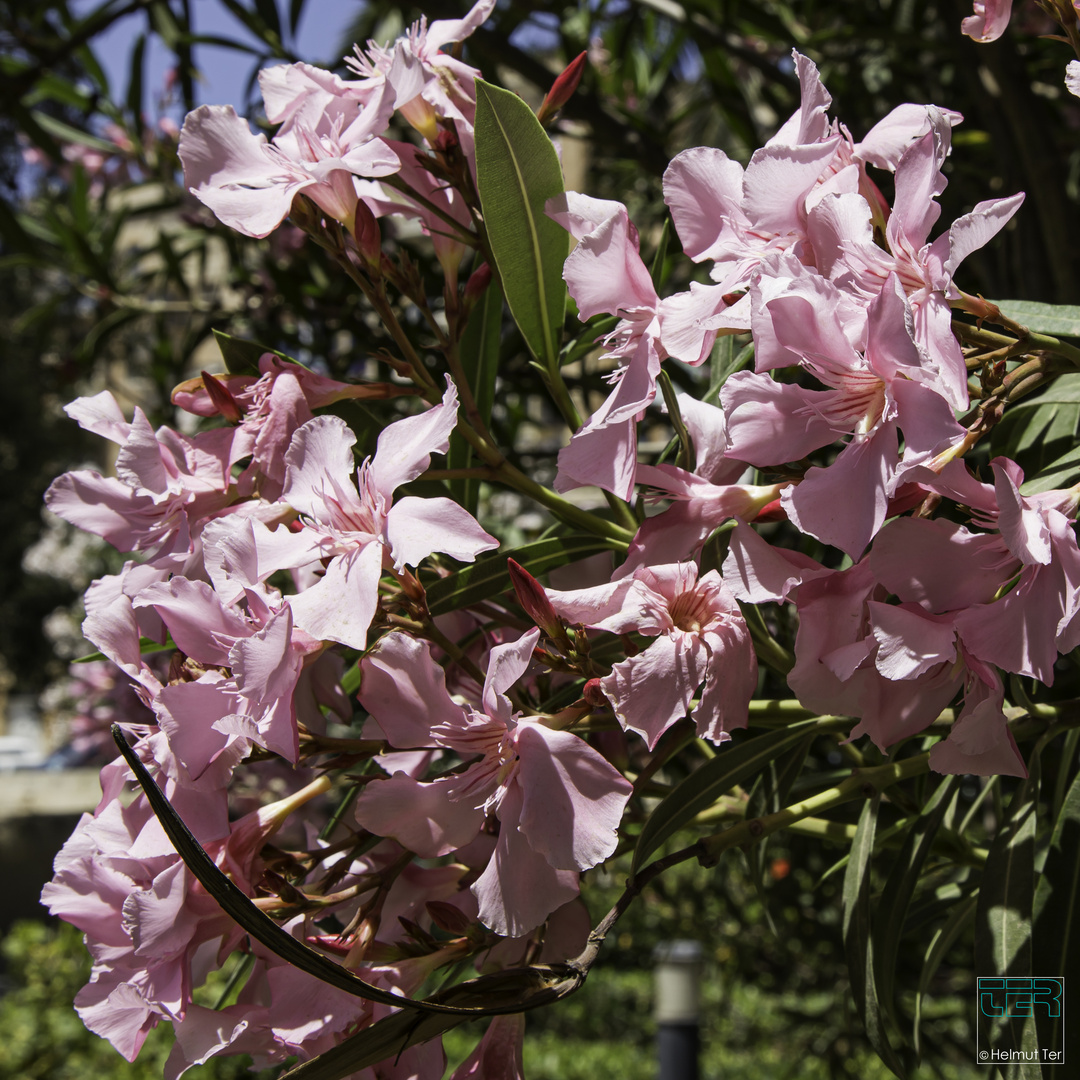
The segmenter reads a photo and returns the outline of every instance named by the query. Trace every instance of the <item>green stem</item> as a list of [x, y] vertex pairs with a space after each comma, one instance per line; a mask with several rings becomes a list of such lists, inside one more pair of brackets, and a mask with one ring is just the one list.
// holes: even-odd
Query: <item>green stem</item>
[[815, 817], [844, 803], [863, 797], [869, 797], [900, 781], [925, 773], [929, 768], [929, 752], [900, 761], [858, 771], [842, 783], [772, 814], [742, 822], [720, 833], [703, 838], [698, 844], [702, 865], [714, 865], [723, 852], [737, 846], [753, 844], [774, 832], [810, 817]]

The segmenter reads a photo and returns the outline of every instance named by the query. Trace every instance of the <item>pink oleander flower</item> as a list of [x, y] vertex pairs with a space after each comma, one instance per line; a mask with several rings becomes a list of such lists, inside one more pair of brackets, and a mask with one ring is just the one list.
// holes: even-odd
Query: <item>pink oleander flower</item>
[[609, 379], [616, 386], [604, 403], [559, 454], [556, 489], [562, 491], [592, 483], [626, 500], [633, 491], [636, 457], [636, 420], [654, 398], [661, 363], [667, 354], [659, 347], [659, 299], [639, 252], [639, 236], [623, 204], [569, 192], [549, 201], [546, 212], [579, 242], [566, 261], [563, 274], [583, 322], [600, 313], [619, 315], [620, 321], [603, 342], [606, 356], [620, 363]]
[[423, 857], [438, 857], [472, 842], [488, 819], [498, 819], [498, 840], [486, 868], [472, 887], [482, 921], [500, 934], [520, 937], [577, 894], [577, 873], [603, 862], [616, 848], [618, 825], [632, 786], [588, 744], [572, 733], [547, 727], [543, 718], [516, 712], [506, 692], [526, 672], [540, 632], [534, 628], [516, 641], [492, 648], [480, 707], [458, 705], [447, 693], [442, 669], [432, 660], [428, 647], [397, 632], [386, 636], [362, 661], [361, 701], [393, 745], [403, 748], [434, 745], [456, 751], [469, 767], [424, 783], [399, 771], [385, 781], [369, 784], [357, 802], [357, 821], [375, 834], [391, 836]]
[[[42, 891], [42, 904], [85, 932], [94, 963], [91, 980], [76, 997], [76, 1008], [87, 1027], [111, 1042], [130, 1062], [136, 1057], [149, 1031], [161, 1020], [182, 1020], [191, 1004], [193, 986], [240, 943], [244, 933], [199, 884], [180, 859], [145, 799], [140, 796], [127, 807], [113, 799], [93, 816], [85, 815], [55, 861], [55, 877]], [[323, 778], [297, 794], [254, 812], [227, 827], [225, 836], [212, 841], [201, 837], [207, 852], [250, 895], [263, 872], [258, 852], [294, 809], [330, 787]], [[224, 791], [217, 795], [222, 816], [225, 811]], [[179, 799], [178, 811], [185, 812], [185, 800]]]
[[383, 383], [347, 384], [328, 378], [298, 364], [285, 361], [270, 352], [259, 358], [259, 376], [235, 375], [210, 376], [216, 385], [205, 386], [205, 375], [185, 382], [173, 389], [172, 400], [175, 405], [199, 416], [225, 415], [236, 424], [229, 454], [230, 464], [251, 456], [251, 463], [236, 481], [241, 495], [250, 495], [256, 488], [263, 499], [273, 501], [280, 497], [285, 475], [284, 455], [296, 430], [314, 417], [313, 410], [347, 399], [382, 399], [408, 392], [403, 388]]
[[[770, 546], [750, 526], [737, 525], [723, 570], [736, 596], [748, 603], [794, 600], [800, 617], [795, 646], [796, 664], [788, 676], [788, 684], [804, 706], [818, 712], [860, 717], [854, 735], [868, 734], [880, 749], [922, 732], [962, 690], [965, 700], [949, 738], [935, 747], [931, 767], [942, 772], [1027, 775], [1002, 711], [1003, 691], [1000, 676], [968, 649], [954, 613], [936, 614], [917, 603], [888, 604], [889, 590], [876, 576], [874, 568], [878, 543], [873, 553], [846, 570], [832, 572], [807, 556]], [[909, 566], [924, 565], [914, 559]]]
[[778, 382], [765, 373], [738, 372], [725, 383], [722, 392], [731, 456], [761, 467], [795, 461], [847, 434], [853, 438], [830, 466], [810, 468], [799, 483], [786, 489], [781, 500], [788, 515], [803, 531], [858, 557], [884, 522], [900, 457], [898, 431], [904, 432], [907, 456], [927, 458], [963, 434], [931, 368], [913, 339], [912, 316], [898, 278], [892, 274], [868, 307], [864, 340], [851, 341], [852, 323], [841, 323], [838, 289], [825, 278], [803, 277], [761, 306], [777, 344], [828, 390], [815, 390]]
[[44, 498], [48, 507], [69, 523], [101, 537], [122, 552], [151, 551], [151, 558], [174, 555], [181, 558], [190, 551], [201, 520], [231, 504], [234, 496], [230, 492], [229, 457], [232, 433], [228, 428], [209, 431], [189, 437], [163, 426], [155, 432], [141, 409], [136, 408], [133, 422], [127, 422], [111, 393], [106, 390], [91, 398], [79, 398], [64, 410], [85, 429], [117, 443], [121, 448], [116, 460], [116, 477], [104, 477], [88, 469], [66, 473], [53, 482]]
[[[639, 633], [656, 639], [640, 653], [619, 663], [599, 683], [623, 727], [641, 735], [652, 750], [665, 730], [689, 713], [700, 735], [718, 744], [727, 740], [732, 729], [747, 726], [749, 701], [757, 685], [757, 661], [746, 624], [734, 597], [715, 570], [700, 577], [692, 562], [637, 568], [632, 575], [607, 585], [569, 592], [547, 591], [556, 612], [569, 621], [620, 634]], [[691, 710], [692, 699], [700, 693], [699, 704]]]
[[394, 109], [394, 87], [387, 82], [378, 96], [362, 107], [353, 102], [355, 116], [341, 109], [324, 112], [318, 119], [300, 114], [291, 116], [282, 133], [268, 142], [263, 134], [255, 135], [231, 106], [200, 106], [186, 117], [178, 146], [187, 188], [225, 224], [247, 236], [263, 238], [278, 227], [291, 210], [295, 196], [303, 191], [327, 215], [352, 229], [357, 200], [353, 176], [376, 177], [394, 173], [400, 165], [397, 157], [378, 136], [386, 129]]
[[495, 0], [478, 0], [463, 19], [437, 20], [429, 24], [425, 17], [412, 24], [408, 33], [388, 47], [369, 40], [366, 48], [354, 47], [355, 57], [345, 57], [345, 63], [362, 78], [362, 84], [373, 88], [392, 78], [395, 66], [406, 68], [414, 77], [410, 93], [398, 92], [396, 105], [405, 118], [430, 144], [435, 142], [440, 118], [459, 121], [458, 132], [471, 149], [471, 130], [475, 112], [474, 81], [481, 73], [450, 53], [441, 51], [446, 46], [463, 41], [485, 22], [495, 8]]
[[[929, 129], [928, 107], [908, 104], [897, 107], [856, 144], [845, 127], [826, 117], [832, 99], [821, 83], [816, 65], [796, 52], [793, 56], [801, 88], [801, 106], [766, 145], [755, 152], [746, 169], [717, 149], [702, 147], [686, 150], [674, 158], [664, 176], [664, 194], [684, 250], [695, 261], [712, 261], [714, 286], [692, 283], [690, 292], [666, 299], [661, 314], [661, 339], [667, 352], [688, 362], [705, 359], [717, 331], [749, 330], [749, 300], [739, 298], [752, 281], [763, 260], [788, 253], [808, 265], [816, 266], [817, 256], [811, 221], [815, 207], [830, 196], [843, 195], [853, 198], [883, 226], [888, 211], [880, 192], [866, 174], [866, 163], [893, 170], [906, 149]], [[960, 120], [958, 113], [943, 113], [952, 124]]]
[[374, 457], [366, 460], [355, 470], [357, 485], [353, 485], [355, 435], [341, 418], [320, 415], [297, 430], [286, 456], [287, 471], [281, 499], [300, 514], [303, 526], [298, 533], [281, 528], [273, 532], [254, 525], [258, 566], [253, 580], [263, 581], [276, 570], [307, 566], [322, 559], [325, 568], [313, 584], [288, 599], [296, 626], [318, 640], [332, 640], [362, 650], [377, 606], [378, 581], [384, 567], [398, 572], [437, 551], [471, 562], [479, 552], [498, 546], [498, 540], [484, 531], [470, 514], [448, 498], [407, 497], [394, 501], [393, 492], [401, 485], [415, 479], [428, 467], [431, 453], [446, 453], [457, 416], [457, 392], [449, 378], [442, 403], [422, 413], [394, 422], [381, 432]]
[[973, 14], [963, 19], [961, 26], [962, 32], [977, 42], [986, 43], [997, 40], [1004, 32], [1011, 18], [1012, 0], [973, 0]]

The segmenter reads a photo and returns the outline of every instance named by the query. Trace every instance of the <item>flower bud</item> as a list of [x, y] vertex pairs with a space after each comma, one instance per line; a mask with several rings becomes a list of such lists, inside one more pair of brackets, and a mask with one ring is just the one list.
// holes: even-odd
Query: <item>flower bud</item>
[[548, 637], [561, 640], [565, 635], [561, 622], [542, 585], [527, 571], [513, 559], [507, 559], [508, 568], [514, 589], [520, 603], [526, 612], [545, 633]]
[[583, 698], [593, 709], [603, 709], [610, 708], [610, 704], [601, 687], [601, 680], [597, 678], [591, 678], [585, 684], [583, 690]]
[[587, 52], [582, 52], [572, 61], [556, 79], [537, 113], [537, 117], [542, 125], [547, 125], [574, 94], [579, 84], [588, 59]]
[[243, 417], [243, 412], [235, 398], [226, 385], [211, 374], [205, 371], [201, 371], [202, 385], [216, 411], [231, 423], [238, 423]]
[[352, 233], [360, 255], [371, 269], [378, 271], [381, 263], [381, 231], [377, 220], [371, 210], [363, 200], [358, 200], [356, 204]]
[[485, 262], [472, 271], [466, 283], [462, 299], [461, 310], [461, 318], [467, 318], [469, 314], [483, 295], [492, 281], [493, 273], [489, 263]]

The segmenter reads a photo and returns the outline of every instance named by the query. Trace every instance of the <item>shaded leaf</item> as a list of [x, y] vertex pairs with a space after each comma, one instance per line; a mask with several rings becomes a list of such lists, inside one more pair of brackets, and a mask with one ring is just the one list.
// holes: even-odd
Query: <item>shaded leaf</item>
[[895, 1011], [894, 996], [896, 963], [909, 905], [916, 889], [922, 869], [944, 816], [954, 802], [961, 778], [957, 776], [950, 776], [939, 784], [919, 815], [912, 822], [900, 851], [891, 869], [873, 918], [872, 935], [874, 958], [874, 977], [878, 1000], [883, 1006], [890, 1021], [899, 1027]]
[[[975, 960], [976, 975], [985, 977], [1028, 976], [1032, 974], [1031, 936], [1034, 883], [1034, 854], [1037, 813], [1038, 757], [1033, 755], [1030, 774], [1013, 795], [1006, 815], [990, 848], [982, 876], [976, 913]], [[1024, 1036], [1022, 1019], [1009, 1016], [1003, 1023], [990, 1020], [989, 1045], [1006, 1049], [1022, 1049]]]
[[[498, 282], [492, 281], [471, 313], [459, 346], [460, 361], [484, 425], [489, 422], [495, 395], [495, 384], [500, 352], [503, 302]], [[448, 481], [452, 497], [476, 517], [479, 494], [479, 481], [473, 477]], [[448, 468], [467, 468], [473, 464], [473, 449], [456, 429], [451, 435], [447, 463]]]
[[[1055, 823], [1046, 862], [1035, 891], [1032, 919], [1033, 945], [1033, 973], [1042, 976], [1080, 977], [1080, 773], [1071, 784]], [[1061, 1045], [1064, 1015], [1053, 1018], [1045, 1016], [1041, 1009], [1036, 1009], [1036, 1019], [1039, 1046], [1058, 1049]]]
[[1025, 326], [1033, 332], [1055, 335], [1080, 336], [1080, 306], [1054, 305], [1023, 300], [993, 301], [1007, 317]]
[[715, 757], [704, 764], [682, 782], [658, 804], [643, 827], [634, 852], [632, 874], [641, 868], [649, 857], [679, 830], [691, 822], [696, 815], [712, 806], [727, 791], [766, 768], [789, 748], [814, 732], [822, 730], [821, 720], [815, 717], [720, 749]]
[[913, 1040], [916, 1053], [920, 1053], [920, 1029], [923, 998], [941, 963], [959, 937], [974, 919], [978, 898], [976, 894], [965, 898], [955, 905], [945, 924], [936, 931], [927, 949], [915, 999], [914, 1013]]
[[873, 852], [880, 796], [876, 795], [864, 805], [850, 854], [843, 885], [843, 938], [854, 1001], [872, 1046], [889, 1069], [902, 1079], [906, 1074], [889, 1040], [876, 991], [873, 941], [871, 937], [871, 856]]
[[231, 336], [215, 329], [213, 333], [229, 373], [240, 375], [259, 374], [259, 361], [264, 353], [270, 353], [288, 362], [299, 363], [283, 353], [258, 343]]
[[427, 603], [431, 615], [445, 614], [506, 593], [512, 588], [506, 561], [511, 557], [536, 577], [550, 570], [610, 549], [610, 545], [602, 539], [589, 534], [572, 534], [567, 536], [551, 537], [491, 555], [427, 585]]
[[561, 271], [569, 250], [569, 234], [544, 213], [547, 200], [564, 192], [562, 172], [554, 146], [527, 104], [514, 94], [477, 79], [476, 84], [476, 160], [477, 182], [488, 240], [496, 262], [508, 306], [530, 350], [550, 370], [557, 368], [567, 298]]

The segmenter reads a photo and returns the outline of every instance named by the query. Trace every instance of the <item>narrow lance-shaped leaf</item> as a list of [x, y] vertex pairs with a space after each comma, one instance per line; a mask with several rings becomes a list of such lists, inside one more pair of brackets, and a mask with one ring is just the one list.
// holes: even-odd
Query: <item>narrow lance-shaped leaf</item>
[[557, 368], [566, 299], [562, 271], [569, 249], [569, 234], [545, 214], [545, 202], [565, 191], [561, 169], [554, 147], [529, 107], [514, 94], [477, 79], [476, 136], [477, 184], [489, 243], [500, 277], [508, 306], [530, 350], [550, 372]]
[[878, 1000], [885, 1007], [887, 1018], [899, 1028], [894, 1005], [895, 967], [908, 909], [923, 867], [945, 813], [955, 800], [960, 780], [960, 776], [951, 776], [938, 785], [922, 812], [912, 823], [890, 872], [873, 918], [872, 939], [874, 950], [874, 977]]
[[876, 795], [863, 806], [845, 874], [843, 888], [843, 939], [854, 1001], [872, 1046], [889, 1069], [900, 1078], [906, 1075], [888, 1037], [876, 992], [874, 976], [874, 950], [870, 931], [871, 889], [870, 872], [880, 797]]
[[913, 1035], [913, 1042], [916, 1053], [920, 1052], [920, 1029], [923, 998], [942, 961], [960, 936], [974, 917], [977, 903], [977, 896], [968, 896], [958, 902], [954, 907], [947, 920], [934, 934], [926, 953], [915, 1000]]
[[994, 301], [1004, 315], [1034, 332], [1055, 335], [1080, 336], [1080, 306], [1054, 305], [1023, 300]]
[[642, 829], [633, 858], [632, 873], [641, 868], [649, 857], [699, 813], [711, 806], [727, 791], [766, 768], [787, 749], [813, 732], [826, 730], [820, 718], [812, 718], [722, 749], [716, 756], [698, 769], [666, 796], [654, 810]]
[[[1034, 886], [1034, 855], [1038, 793], [1038, 756], [1033, 753], [1028, 777], [1014, 793], [1004, 819], [990, 848], [981, 881], [976, 917], [975, 960], [976, 975], [986, 977], [1029, 977], [1032, 973], [1031, 927]], [[987, 1023], [989, 1030], [980, 1030], [980, 1045], [1019, 1050], [1024, 1046], [1025, 1034], [1022, 1018], [1006, 1017], [1003, 1023], [979, 1014], [979, 1024]]]
[[238, 886], [221, 871], [201, 846], [168, 801], [135, 752], [127, 743], [119, 726], [113, 725], [112, 734], [126, 762], [133, 771], [162, 826], [186, 865], [207, 891], [244, 930], [267, 948], [298, 968], [337, 988], [361, 998], [407, 1009], [428, 1012], [476, 1014], [477, 1009], [464, 1009], [412, 1000], [371, 985], [320, 953], [310, 948], [285, 931], [251, 901]]
[[604, 540], [588, 534], [573, 534], [566, 536], [552, 537], [491, 555], [427, 585], [427, 601], [431, 615], [445, 614], [500, 595], [512, 589], [507, 560], [512, 558], [536, 577], [550, 570], [610, 549]]
[[[1043, 871], [1035, 891], [1033, 910], [1033, 973], [1042, 976], [1063, 976], [1067, 980], [1080, 974], [1080, 773], [1070, 786], [1055, 824]], [[1063, 1008], [1055, 1018], [1042, 1009], [1036, 1009], [1036, 1023], [1040, 1046], [1054, 1049], [1061, 1048], [1063, 1025], [1065, 1020]], [[1068, 985], [1078, 986], [1075, 980]]]
[[[503, 297], [497, 282], [492, 281], [471, 313], [458, 348], [461, 366], [473, 395], [480, 417], [485, 424], [489, 423], [495, 395], [495, 382], [497, 373], [501, 340]], [[474, 516], [476, 516], [480, 482], [473, 477], [449, 481], [452, 496]], [[448, 468], [466, 468], [473, 464], [473, 449], [456, 429], [451, 435], [447, 463]]]

